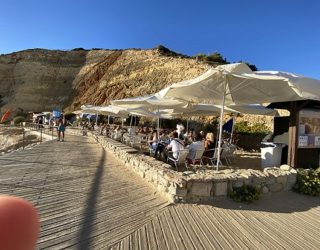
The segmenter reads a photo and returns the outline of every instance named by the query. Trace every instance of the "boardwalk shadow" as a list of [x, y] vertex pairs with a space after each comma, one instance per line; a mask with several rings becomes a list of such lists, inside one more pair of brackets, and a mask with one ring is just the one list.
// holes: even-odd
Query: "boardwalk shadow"
[[96, 218], [97, 200], [99, 194], [101, 181], [103, 175], [106, 158], [106, 152], [102, 149], [102, 154], [93, 180], [91, 186], [90, 191], [88, 194], [86, 202], [86, 206], [82, 215], [82, 227], [80, 230], [77, 238], [79, 243], [77, 247], [78, 250], [90, 249], [91, 239], [92, 233]]
[[291, 191], [285, 191], [287, 192], [282, 192], [267, 194], [262, 196], [259, 200], [249, 204], [243, 203], [235, 202], [231, 199], [226, 197], [216, 200], [212, 203], [210, 205], [224, 209], [241, 210], [262, 211], [274, 213], [289, 213], [305, 211], [309, 210], [312, 208], [320, 207], [320, 201], [319, 197], [314, 197], [298, 194]]

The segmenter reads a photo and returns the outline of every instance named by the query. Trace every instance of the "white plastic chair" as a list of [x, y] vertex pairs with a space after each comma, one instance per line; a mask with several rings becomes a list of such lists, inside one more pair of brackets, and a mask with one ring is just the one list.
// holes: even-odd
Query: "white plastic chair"
[[114, 134], [114, 138], [112, 139], [119, 141], [123, 140], [122, 139], [122, 135], [121, 132], [115, 132]]
[[130, 143], [130, 145], [133, 147], [138, 145], [138, 146], [141, 150], [142, 146], [142, 139], [140, 135], [135, 135], [131, 138]]
[[[216, 165], [217, 161], [218, 152], [218, 148], [216, 148], [214, 149], [209, 150], [206, 152], [210, 152], [213, 151], [213, 152], [212, 156], [204, 156], [201, 158], [206, 159], [209, 161], [210, 161], [211, 165], [214, 166]], [[220, 151], [220, 159], [219, 166], [221, 167], [225, 166], [222, 163], [221, 158], [222, 160], [221, 156], [225, 153], [222, 152], [224, 152], [224, 148], [221, 148]]]
[[126, 144], [129, 144], [130, 140], [130, 137], [128, 133], [124, 133], [122, 137], [122, 142]]
[[222, 149], [221, 156], [220, 158], [225, 160], [226, 163], [229, 167], [232, 163], [232, 158], [234, 157], [234, 153], [236, 150], [236, 146], [231, 144], [229, 145], [223, 145], [221, 149]]
[[216, 162], [217, 158], [217, 149], [211, 149], [204, 151], [202, 158], [202, 164], [204, 160], [209, 162], [209, 166], [210, 165], [214, 166]]
[[178, 171], [178, 165], [181, 164], [185, 164], [186, 169], [188, 169], [188, 166], [186, 158], [189, 152], [189, 149], [184, 149], [176, 152], [177, 154], [177, 158], [174, 158], [173, 156], [173, 152], [170, 152], [168, 157], [167, 160], [168, 162], [171, 161], [173, 162], [175, 166], [177, 171]]
[[191, 160], [191, 164], [194, 166], [198, 161], [201, 167], [203, 165], [202, 158], [203, 154], [205, 150], [206, 149], [199, 149], [195, 151], [195, 155], [194, 159], [188, 159]]

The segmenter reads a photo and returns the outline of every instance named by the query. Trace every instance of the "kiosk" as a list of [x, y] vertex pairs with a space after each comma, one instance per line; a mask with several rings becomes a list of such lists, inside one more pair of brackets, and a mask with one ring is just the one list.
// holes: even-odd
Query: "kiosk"
[[272, 103], [267, 107], [273, 108], [286, 109], [290, 111], [290, 117], [283, 117], [275, 118], [274, 123], [274, 134], [276, 135], [285, 132], [289, 132], [289, 140], [287, 158], [287, 164], [296, 168], [317, 168], [320, 164], [320, 156], [319, 158], [320, 150], [320, 101], [304, 100], [302, 101], [282, 102]]

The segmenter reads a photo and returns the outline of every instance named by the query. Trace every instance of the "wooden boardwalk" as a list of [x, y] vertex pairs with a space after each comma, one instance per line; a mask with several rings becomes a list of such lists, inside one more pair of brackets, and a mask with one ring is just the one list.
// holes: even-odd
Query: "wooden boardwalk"
[[304, 196], [289, 192], [266, 196], [256, 203], [249, 205], [238, 204], [226, 199], [217, 200], [213, 205], [171, 205], [148, 184], [119, 163], [111, 154], [106, 152], [93, 141], [85, 137], [68, 136], [66, 142], [48, 142], [24, 151], [20, 151], [0, 157], [0, 193], [14, 195], [26, 198], [38, 208], [41, 218], [41, 234], [36, 249], [199, 249], [320, 249], [320, 198]]
[[291, 192], [284, 192], [262, 198], [259, 202], [249, 205], [240, 205], [227, 199], [223, 199], [215, 202], [214, 206], [204, 205], [180, 205], [170, 206], [137, 231], [131, 234], [114, 246], [112, 249], [232, 249], [320, 249], [320, 201], [315, 198], [301, 196]]

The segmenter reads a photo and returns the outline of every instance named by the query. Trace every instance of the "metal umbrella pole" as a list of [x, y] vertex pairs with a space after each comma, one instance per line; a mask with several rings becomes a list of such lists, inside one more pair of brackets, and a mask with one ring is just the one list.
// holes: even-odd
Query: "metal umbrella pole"
[[98, 124], [98, 110], [96, 113], [96, 121], [95, 122], [97, 126]]
[[221, 149], [222, 143], [222, 131], [224, 110], [225, 102], [226, 91], [227, 79], [225, 75], [224, 87], [223, 94], [222, 105], [220, 115], [219, 135], [218, 144], [218, 152], [217, 157], [216, 170], [220, 169], [219, 168], [220, 160]]
[[186, 130], [187, 134], [188, 132], [189, 128], [188, 130], [189, 124], [189, 117], [187, 117], [187, 121]]
[[157, 122], [157, 127], [158, 141], [160, 137], [160, 116], [159, 107], [158, 105], [158, 109]]
[[230, 144], [232, 144], [234, 130], [235, 122], [236, 118], [235, 120], [236, 116], [236, 115], [232, 117], [233, 121], [232, 123], [232, 127], [230, 139]]
[[130, 123], [130, 129], [132, 127], [133, 117], [131, 114]]

